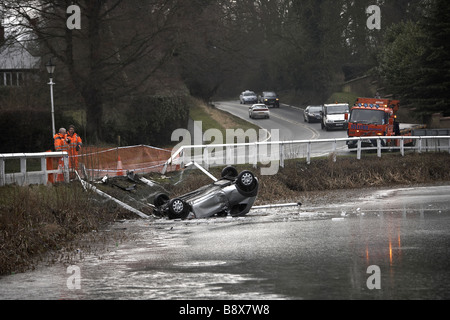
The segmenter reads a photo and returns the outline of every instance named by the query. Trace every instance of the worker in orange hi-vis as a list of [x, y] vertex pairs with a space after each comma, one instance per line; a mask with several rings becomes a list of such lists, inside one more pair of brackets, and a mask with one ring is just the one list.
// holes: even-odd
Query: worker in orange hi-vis
[[58, 133], [53, 137], [54, 139], [54, 145], [55, 151], [68, 151], [69, 146], [66, 140], [66, 129], [64, 128], [60, 128]]
[[66, 136], [66, 140], [68, 144], [69, 164], [69, 168], [72, 169], [77, 170], [78, 168], [78, 153], [81, 148], [82, 144], [82, 140], [79, 135], [75, 132], [75, 127], [74, 125], [70, 125]]

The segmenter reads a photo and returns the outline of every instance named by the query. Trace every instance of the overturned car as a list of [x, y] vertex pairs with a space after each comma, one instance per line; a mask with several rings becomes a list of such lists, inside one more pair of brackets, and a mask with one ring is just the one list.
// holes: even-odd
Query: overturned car
[[172, 199], [166, 194], [162, 193], [157, 195], [154, 199], [154, 214], [161, 217], [166, 217], [172, 219], [205, 218], [215, 216], [242, 216], [248, 213], [253, 205], [257, 195], [259, 184], [258, 180], [251, 171], [245, 170], [238, 174], [236, 168], [232, 167], [225, 167], [221, 173], [221, 178], [210, 184], [181, 196]]

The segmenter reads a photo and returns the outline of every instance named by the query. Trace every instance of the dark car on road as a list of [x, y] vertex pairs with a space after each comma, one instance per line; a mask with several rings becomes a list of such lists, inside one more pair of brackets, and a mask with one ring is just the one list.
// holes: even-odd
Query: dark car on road
[[271, 106], [279, 108], [280, 106], [279, 102], [279, 98], [277, 94], [275, 92], [271, 91], [264, 91], [259, 97], [259, 102]]
[[307, 106], [304, 111], [303, 113], [304, 121], [307, 122], [319, 122], [322, 120], [322, 116], [323, 106], [319, 105], [320, 106]]
[[242, 216], [248, 213], [253, 205], [257, 195], [259, 184], [258, 180], [251, 171], [245, 170], [238, 174], [237, 170], [233, 167], [229, 166], [224, 168], [221, 174], [221, 178], [212, 183], [184, 195], [171, 199], [166, 194], [162, 193], [156, 196], [154, 200], [154, 215], [162, 217], [166, 217], [170, 219], [205, 218], [215, 216]]

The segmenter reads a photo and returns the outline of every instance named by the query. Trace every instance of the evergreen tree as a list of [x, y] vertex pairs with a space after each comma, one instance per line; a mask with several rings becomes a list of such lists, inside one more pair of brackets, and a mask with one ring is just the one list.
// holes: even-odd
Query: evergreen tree
[[383, 49], [378, 56], [378, 65], [377, 69], [389, 92], [402, 99], [402, 104], [406, 105], [410, 104], [415, 95], [414, 88], [418, 79], [423, 71], [421, 67], [420, 60], [424, 54], [426, 49], [425, 44], [425, 35], [423, 30], [418, 24], [411, 21], [408, 21], [393, 25], [386, 31]]
[[445, 115], [450, 115], [450, 43], [448, 40], [450, 36], [450, 2], [443, 0], [434, 0], [431, 3], [429, 12], [420, 23], [427, 37], [426, 46], [426, 51], [422, 56], [420, 61], [421, 67], [421, 74], [414, 86], [413, 98], [414, 104], [421, 114], [429, 114], [441, 112]]

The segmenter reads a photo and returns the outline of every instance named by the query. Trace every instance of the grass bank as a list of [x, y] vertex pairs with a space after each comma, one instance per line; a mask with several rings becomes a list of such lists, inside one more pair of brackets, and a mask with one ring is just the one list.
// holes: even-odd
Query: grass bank
[[14, 185], [0, 188], [0, 275], [9, 274], [13, 272], [21, 272], [32, 268], [45, 257], [49, 261], [64, 260], [69, 261], [76, 250], [81, 235], [97, 231], [106, 224], [113, 221], [124, 213], [111, 203], [105, 203], [93, 193], [84, 191], [78, 181], [68, 184], [60, 184], [52, 186], [38, 186], [22, 187]]

